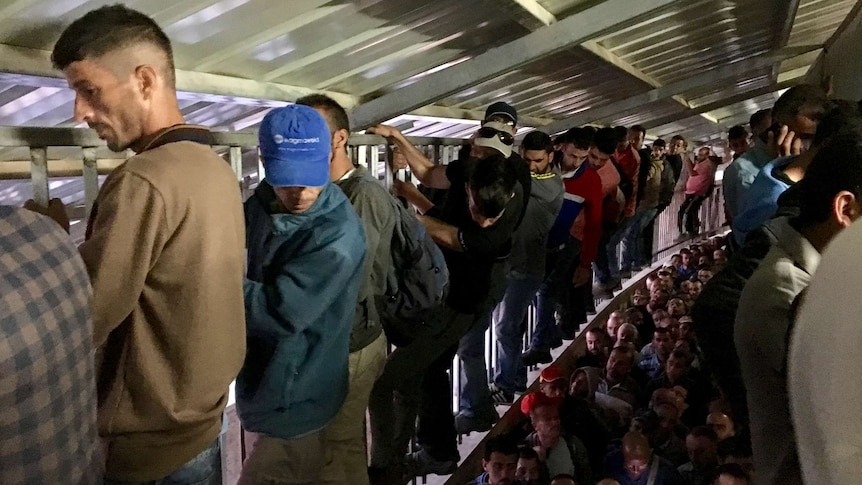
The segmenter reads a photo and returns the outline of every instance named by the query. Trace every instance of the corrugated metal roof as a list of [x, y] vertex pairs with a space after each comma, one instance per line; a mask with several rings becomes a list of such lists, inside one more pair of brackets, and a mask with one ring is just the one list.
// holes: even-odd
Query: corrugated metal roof
[[[444, 0], [431, 3], [421, 0], [201, 0], [130, 0], [125, 3], [152, 16], [172, 37], [178, 69], [349, 94], [365, 100], [387, 93], [518, 38], [541, 26], [542, 22], [524, 22], [527, 4], [537, 5], [558, 20], [598, 4], [603, 0]], [[681, 0], [650, 18], [636, 21], [596, 38], [589, 52], [578, 45], [438, 101], [437, 106], [479, 111], [497, 99], [511, 102], [522, 115], [557, 120], [630, 97], [735, 62], [740, 62], [781, 48], [784, 25], [791, 25], [787, 45], [802, 46], [823, 44], [854, 6], [855, 0], [800, 0], [793, 22], [789, 22], [787, 0]], [[714, 104], [775, 85], [788, 76], [800, 78], [816, 56], [816, 52], [782, 62], [777, 69], [754, 69], [735, 79], [725, 79], [684, 92], [675, 100], [665, 100], [593, 121], [605, 124], [633, 124], [677, 115], [693, 122], [686, 132], [708, 138], [731, 117], [709, 112], [703, 117], [688, 109]], [[17, 0], [0, 5], [0, 44], [49, 50], [64, 25], [91, 9], [110, 3], [114, 0]], [[62, 80], [0, 74], [0, 125], [74, 126], [71, 95]], [[282, 102], [180, 92], [181, 106], [189, 121], [225, 130], [253, 129], [269, 108]], [[443, 118], [435, 120], [413, 119], [416, 133], [455, 135], [472, 132], [472, 124]], [[736, 103], [742, 112], [759, 103]], [[710, 117], [721, 120], [720, 126], [705, 120]]]

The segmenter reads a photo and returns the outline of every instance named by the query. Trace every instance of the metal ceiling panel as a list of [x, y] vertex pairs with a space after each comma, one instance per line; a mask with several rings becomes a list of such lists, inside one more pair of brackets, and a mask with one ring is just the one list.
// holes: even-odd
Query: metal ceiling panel
[[[524, 20], [511, 12], [526, 2], [540, 6], [559, 20], [602, 2], [598, 0], [448, 0], [310, 0], [128, 0], [124, 3], [153, 17], [168, 33], [174, 42], [177, 66], [182, 69], [347, 93], [368, 99], [401, 88], [423, 77], [528, 34]], [[525, 116], [560, 119], [649, 91], [656, 84], [667, 84], [777, 49], [784, 26], [790, 26], [789, 45], [823, 44], [855, 5], [855, 0], [801, 0], [790, 23], [787, 0], [688, 0], [676, 2], [676, 7], [597, 39], [597, 46], [632, 68], [627, 71], [577, 46], [441, 100], [440, 106], [478, 110], [497, 100], [509, 101]], [[63, 27], [88, 11], [116, 0], [0, 0], [0, 43], [49, 51]], [[62, 80], [31, 80], [0, 73], [0, 125], [73, 126], [71, 96]], [[274, 102], [180, 93], [181, 105], [188, 119], [221, 130], [253, 129]], [[804, 72], [817, 56], [816, 52], [782, 62], [777, 70], [758, 69], [733, 82], [721, 81], [680, 94], [692, 107], [703, 106], [776, 83], [775, 74]], [[630, 124], [686, 112], [680, 101], [666, 100], [645, 105], [636, 113], [623, 113], [598, 121], [605, 124]], [[414, 130], [430, 133], [468, 133], [473, 125], [445, 119]], [[746, 117], [762, 100], [707, 114], [722, 121]], [[691, 129], [713, 132], [716, 126], [700, 116], [690, 118]]]
[[823, 45], [840, 25], [856, 3], [856, 0], [801, 0], [789, 39], [788, 45]]
[[777, 21], [769, 22], [786, 2], [777, 0], [741, 0], [732, 2], [727, 0], [698, 0], [678, 3], [678, 8], [649, 20], [606, 36], [598, 41], [600, 45], [646, 74], [665, 84], [689, 75], [694, 71], [703, 70], [748, 58], [768, 51], [774, 42], [774, 31], [778, 26]]

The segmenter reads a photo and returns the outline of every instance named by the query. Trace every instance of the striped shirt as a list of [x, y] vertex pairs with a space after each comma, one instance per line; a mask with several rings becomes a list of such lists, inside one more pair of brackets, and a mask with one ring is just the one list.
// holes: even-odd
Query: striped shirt
[[26, 210], [0, 205], [0, 350], [0, 483], [7, 485], [30, 483], [49, 484], [93, 484], [101, 481], [103, 463], [96, 425], [97, 404], [90, 304], [92, 293], [86, 270], [77, 250], [60, 227], [49, 219]]

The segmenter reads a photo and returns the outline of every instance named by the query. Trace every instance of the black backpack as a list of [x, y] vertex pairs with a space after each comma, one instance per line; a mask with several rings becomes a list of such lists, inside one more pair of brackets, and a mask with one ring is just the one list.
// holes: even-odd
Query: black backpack
[[375, 300], [380, 320], [389, 341], [396, 346], [405, 346], [422, 334], [433, 334], [440, 326], [440, 310], [447, 293], [449, 281], [449, 273], [442, 253], [413, 212], [401, 205], [396, 198], [391, 198], [396, 217], [391, 245], [392, 266], [387, 277], [387, 291], [385, 295], [378, 295]]

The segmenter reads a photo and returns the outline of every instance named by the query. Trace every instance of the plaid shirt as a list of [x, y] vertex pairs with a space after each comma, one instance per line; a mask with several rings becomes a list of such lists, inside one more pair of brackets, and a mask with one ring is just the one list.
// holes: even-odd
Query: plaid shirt
[[0, 483], [5, 485], [26, 483], [87, 484], [100, 482], [102, 461], [96, 423], [96, 390], [90, 309], [91, 290], [86, 270], [76, 249], [62, 229], [49, 219], [23, 209], [0, 206]]

